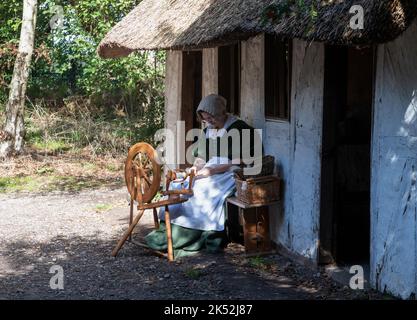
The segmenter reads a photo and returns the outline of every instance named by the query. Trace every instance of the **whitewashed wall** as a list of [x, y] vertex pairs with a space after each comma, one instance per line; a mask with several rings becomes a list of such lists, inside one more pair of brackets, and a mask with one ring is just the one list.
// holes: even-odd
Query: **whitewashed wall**
[[371, 231], [371, 281], [374, 287], [382, 291], [386, 290], [403, 298], [408, 298], [417, 292], [417, 259], [416, 248], [417, 226], [416, 222], [417, 214], [417, 107], [417, 25], [413, 24], [398, 40], [378, 47], [377, 63], [374, 124], [373, 131], [372, 170]]
[[202, 55], [203, 73], [202, 77], [203, 81], [202, 86], [202, 96], [204, 97], [210, 94], [218, 94], [218, 48], [210, 48], [208, 49], [204, 49]]
[[321, 163], [323, 104], [324, 82], [324, 45], [320, 43], [307, 44], [303, 41], [294, 40], [293, 46], [292, 101], [290, 156], [291, 167], [289, 189], [292, 195], [289, 222], [289, 237], [291, 248], [296, 252], [317, 262], [318, 242], [319, 237], [320, 205]]
[[[173, 132], [176, 138], [177, 128], [176, 123], [180, 120], [181, 116], [182, 74], [182, 51], [168, 51], [166, 61], [165, 88], [165, 127]], [[173, 163], [172, 161], [171, 165], [176, 163], [177, 156], [178, 155], [174, 154]]]
[[241, 119], [258, 129], [264, 129], [265, 124], [264, 109], [264, 36], [262, 35], [241, 43], [241, 115]]
[[291, 121], [274, 121], [264, 119], [264, 36], [259, 36], [242, 43], [241, 117], [256, 127], [265, 129], [263, 136], [266, 153], [276, 156], [279, 171], [284, 181], [284, 199], [283, 208], [276, 207], [271, 209], [271, 231], [274, 241], [283, 245], [290, 250], [316, 262], [319, 231], [321, 154], [322, 116], [324, 73], [324, 45], [315, 43], [309, 44], [303, 41], [294, 40], [293, 47], [293, 64], [291, 109]]

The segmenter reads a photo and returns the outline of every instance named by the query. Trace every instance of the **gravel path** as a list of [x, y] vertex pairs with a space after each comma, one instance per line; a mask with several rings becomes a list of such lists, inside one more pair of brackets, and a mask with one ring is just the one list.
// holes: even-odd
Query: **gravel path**
[[[127, 225], [129, 208], [125, 188], [113, 190], [95, 190], [75, 194], [51, 193], [47, 195], [0, 195], [0, 299], [250, 299], [321, 299], [372, 298], [371, 293], [363, 291], [355, 292], [334, 282], [323, 272], [313, 271], [294, 264], [280, 255], [274, 255], [262, 260], [262, 264], [254, 265], [253, 260], [243, 258], [243, 246], [231, 243], [222, 255], [201, 254], [169, 263], [166, 259], [127, 242], [116, 259], [110, 256], [111, 251]], [[49, 271], [54, 264], [62, 267], [64, 275], [64, 289], [51, 289], [50, 282], [54, 274]], [[139, 239], [153, 228], [152, 214], [147, 213], [139, 225], [133, 239]]]

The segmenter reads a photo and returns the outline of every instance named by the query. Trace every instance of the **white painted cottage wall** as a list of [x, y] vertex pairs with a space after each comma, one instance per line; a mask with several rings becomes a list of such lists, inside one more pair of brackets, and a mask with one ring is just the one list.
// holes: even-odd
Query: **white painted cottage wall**
[[240, 86], [241, 96], [241, 112], [240, 117], [246, 122], [256, 128], [263, 130], [265, 126], [264, 107], [264, 35], [255, 37], [241, 43], [241, 82]]
[[417, 261], [416, 246], [417, 226], [416, 221], [417, 215], [417, 109], [417, 25], [416, 22], [396, 41], [378, 47], [373, 134], [372, 167], [371, 234], [371, 279], [372, 285], [380, 290], [386, 290], [403, 298], [408, 298], [413, 294], [417, 294]]
[[291, 216], [290, 211], [292, 208], [291, 203], [290, 180], [291, 175], [290, 158], [290, 123], [286, 121], [275, 121], [267, 120], [265, 127], [265, 140], [264, 142], [266, 155], [267, 154], [273, 155], [277, 161], [277, 171], [283, 181], [282, 187], [283, 189], [281, 193], [283, 197], [283, 200], [281, 205], [271, 208], [271, 235], [275, 242], [281, 244], [290, 249], [291, 245], [289, 232], [290, 228], [289, 225]]
[[321, 161], [323, 105], [324, 80], [324, 45], [320, 43], [309, 43], [295, 39], [293, 43], [292, 103], [290, 143], [290, 160], [291, 166], [290, 179], [288, 188], [291, 194], [291, 203], [292, 207], [289, 212], [289, 243], [292, 250], [316, 262], [317, 258], [319, 233], [320, 201]]
[[[181, 120], [181, 99], [182, 87], [181, 89], [182, 81], [182, 51], [168, 51], [166, 61], [165, 88], [165, 128], [172, 131], [176, 138], [177, 132], [177, 121]], [[173, 160], [172, 164], [176, 163], [177, 156], [175, 153]]]
[[218, 48], [210, 48], [208, 49], [203, 49], [202, 58], [203, 71], [202, 74], [202, 96], [204, 97], [210, 94], [218, 94]]
[[264, 140], [265, 152], [276, 157], [280, 174], [284, 181], [284, 197], [283, 210], [278, 207], [271, 208], [271, 233], [274, 241], [303, 256], [316, 261], [319, 232], [321, 153], [321, 146], [324, 64], [324, 45], [315, 43], [308, 45], [305, 41], [294, 40], [293, 47], [293, 73], [291, 105], [291, 121], [282, 121], [266, 120], [264, 116], [264, 36], [259, 36], [242, 43], [241, 117], [258, 128], [264, 128]]

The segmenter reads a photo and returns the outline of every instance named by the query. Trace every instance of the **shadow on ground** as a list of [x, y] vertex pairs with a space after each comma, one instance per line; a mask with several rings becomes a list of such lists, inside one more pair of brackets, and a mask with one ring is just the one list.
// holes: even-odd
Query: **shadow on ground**
[[[203, 253], [170, 263], [165, 258], [156, 256], [150, 252], [131, 243], [126, 243], [116, 258], [111, 257], [110, 253], [118, 239], [103, 239], [99, 233], [89, 237], [56, 237], [46, 243], [21, 241], [9, 242], [1, 249], [0, 278], [0, 299], [179, 299], [345, 299], [352, 299], [348, 293], [330, 280], [316, 279], [305, 270], [299, 269], [286, 259], [278, 255], [271, 256], [262, 264], [256, 264], [242, 256], [242, 246], [231, 244], [223, 254], [209, 254]], [[50, 283], [54, 273], [50, 273], [50, 268], [55, 265], [63, 267], [64, 283], [64, 290], [51, 290]], [[152, 229], [149, 227], [141, 227], [138, 233], [133, 236], [136, 241]], [[354, 298], [367, 298], [364, 296]]]

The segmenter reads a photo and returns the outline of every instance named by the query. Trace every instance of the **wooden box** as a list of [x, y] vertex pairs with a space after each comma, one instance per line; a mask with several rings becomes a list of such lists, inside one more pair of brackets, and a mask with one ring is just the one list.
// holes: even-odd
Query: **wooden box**
[[238, 200], [248, 204], [262, 204], [280, 200], [280, 178], [276, 176], [263, 176], [265, 177], [251, 178], [246, 180], [242, 180], [238, 178], [235, 179], [237, 192], [237, 196]]

